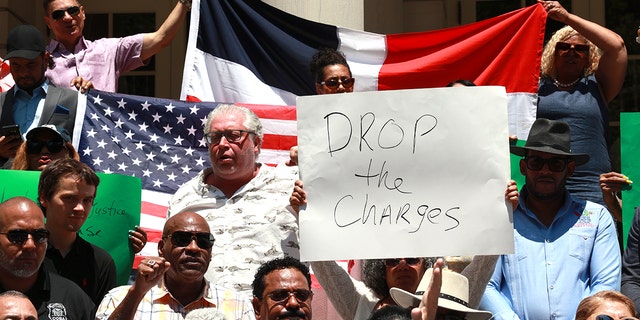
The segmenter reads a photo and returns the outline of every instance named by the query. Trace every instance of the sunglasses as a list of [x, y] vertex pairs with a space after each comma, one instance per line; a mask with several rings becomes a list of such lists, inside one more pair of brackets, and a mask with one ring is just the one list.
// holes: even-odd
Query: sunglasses
[[205, 134], [205, 138], [209, 144], [219, 144], [223, 136], [224, 136], [227, 141], [231, 143], [238, 143], [242, 141], [245, 136], [244, 133], [255, 134], [255, 132], [247, 130], [225, 130], [223, 131], [216, 131]]
[[546, 164], [550, 171], [555, 172], [560, 172], [564, 170], [569, 162], [569, 159], [565, 158], [553, 158], [545, 159], [538, 157], [533, 156], [524, 158], [526, 164], [528, 169], [536, 171], [542, 170], [545, 164]]
[[291, 291], [284, 289], [280, 289], [272, 292], [267, 295], [272, 301], [277, 302], [283, 302], [290, 298], [292, 294], [298, 302], [305, 302], [313, 295], [312, 291], [304, 289], [299, 289]]
[[195, 239], [198, 247], [202, 249], [208, 249], [212, 247], [214, 243], [214, 237], [211, 233], [201, 232], [174, 231], [171, 235], [165, 236], [171, 239], [172, 246], [181, 247], [186, 247]]
[[422, 260], [421, 258], [396, 258], [394, 259], [385, 259], [384, 262], [386, 267], [394, 267], [399, 265], [401, 260], [404, 260], [407, 265], [416, 265], [423, 261]]
[[48, 151], [54, 154], [59, 152], [63, 149], [65, 144], [63, 140], [59, 140], [39, 141], [29, 140], [31, 141], [27, 141], [26, 146], [27, 153], [31, 154], [35, 154], [40, 153], [43, 147], [46, 147]]
[[51, 13], [51, 17], [55, 20], [59, 20], [63, 18], [65, 16], [65, 12], [67, 13], [71, 16], [76, 16], [78, 15], [80, 11], [80, 7], [78, 6], [71, 6], [70, 8], [64, 9], [56, 10]]
[[565, 53], [572, 49], [579, 53], [588, 53], [590, 48], [589, 45], [577, 44], [572, 44], [564, 42], [558, 42], [555, 47], [557, 52], [558, 50], [560, 54], [561, 53]]
[[27, 240], [30, 234], [33, 240], [37, 244], [42, 244], [47, 242], [49, 235], [49, 231], [45, 229], [26, 230], [20, 229], [15, 229], [0, 233], [6, 235], [7, 239], [13, 244], [18, 245], [24, 245]]
[[338, 88], [340, 84], [346, 89], [353, 87], [355, 80], [355, 78], [351, 78], [345, 77], [340, 78], [334, 77], [318, 83], [321, 85], [324, 85], [332, 89], [336, 89]]
[[[607, 315], [602, 314], [604, 315], [600, 315], [596, 316], [595, 320], [619, 320], [611, 316]], [[625, 318], [620, 319], [622, 320], [637, 320], [637, 318], [633, 317], [627, 317]]]

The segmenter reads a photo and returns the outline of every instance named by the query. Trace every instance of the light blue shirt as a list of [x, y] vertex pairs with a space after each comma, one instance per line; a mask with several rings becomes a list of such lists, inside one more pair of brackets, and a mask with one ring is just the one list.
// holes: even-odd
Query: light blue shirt
[[492, 277], [488, 284], [479, 308], [494, 313], [494, 319], [574, 319], [578, 304], [585, 297], [603, 290], [620, 290], [621, 266], [620, 250], [613, 220], [610, 214], [603, 206], [587, 201], [574, 198], [567, 192], [565, 202], [548, 228], [537, 219], [535, 215], [526, 208], [527, 191], [525, 186], [521, 191], [519, 205], [514, 212], [514, 220], [515, 254], [500, 256]]
[[[33, 95], [30, 95], [27, 91], [20, 89], [16, 84], [14, 91], [15, 100], [12, 109], [15, 123], [19, 125], [21, 133], [24, 135], [28, 130], [33, 122], [40, 105], [43, 105], [47, 94], [48, 86], [48, 80], [46, 80], [38, 87], [33, 90]], [[41, 106], [39, 110], [43, 110]]]

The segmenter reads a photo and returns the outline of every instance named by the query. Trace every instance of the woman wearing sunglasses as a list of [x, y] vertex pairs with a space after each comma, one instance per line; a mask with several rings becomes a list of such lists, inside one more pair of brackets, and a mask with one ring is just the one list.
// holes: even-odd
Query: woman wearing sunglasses
[[71, 143], [71, 139], [68, 133], [65, 129], [51, 125], [45, 125], [31, 129], [26, 135], [26, 141], [24, 141], [18, 150], [12, 166], [12, 170], [35, 170], [42, 171], [46, 165], [55, 160], [63, 158], [72, 158], [79, 161], [79, 155]]
[[626, 74], [627, 55], [623, 39], [618, 34], [599, 25], [570, 13], [556, 1], [538, 1], [548, 13], [548, 17], [567, 25], [555, 33], [544, 47], [541, 64], [541, 77], [539, 85], [539, 102], [536, 117], [565, 121], [570, 125], [572, 142], [571, 146], [572, 152], [588, 154], [591, 158], [589, 163], [577, 167], [573, 175], [567, 182], [567, 189], [577, 197], [605, 205], [599, 185], [599, 175], [612, 170], [608, 150], [608, 105], [620, 92]]
[[611, 290], [605, 290], [585, 298], [579, 303], [576, 313], [575, 320], [638, 320], [635, 317], [636, 311], [634, 303], [628, 297], [617, 291]]

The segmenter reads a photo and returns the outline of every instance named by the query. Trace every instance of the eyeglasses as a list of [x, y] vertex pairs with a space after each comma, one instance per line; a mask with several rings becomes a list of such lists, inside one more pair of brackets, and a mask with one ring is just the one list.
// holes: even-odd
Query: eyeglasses
[[78, 15], [80, 11], [80, 7], [78, 6], [71, 6], [70, 8], [64, 9], [56, 10], [51, 13], [51, 17], [55, 20], [59, 20], [63, 18], [65, 16], [65, 12], [67, 13], [71, 16], [76, 16]]
[[220, 144], [221, 139], [223, 135], [227, 141], [231, 143], [238, 143], [242, 141], [244, 137], [244, 133], [255, 134], [255, 132], [247, 130], [226, 130], [222, 131], [214, 131], [204, 135], [206, 139], [209, 144]]
[[574, 50], [578, 53], [582, 53], [582, 54], [590, 52], [589, 51], [590, 47], [589, 45], [579, 44], [572, 44], [564, 42], [557, 42], [555, 48], [558, 53], [565, 53], [572, 49]]
[[319, 82], [320, 85], [324, 85], [332, 89], [337, 89], [340, 84], [346, 89], [353, 87], [355, 80], [355, 78], [351, 78], [345, 77], [340, 78], [334, 77], [335, 78], [331, 78], [324, 81]]
[[163, 238], [169, 237], [171, 240], [172, 245], [179, 247], [186, 247], [195, 239], [198, 247], [202, 249], [208, 249], [212, 247], [214, 243], [214, 237], [211, 233], [201, 232], [176, 231], [169, 235]]
[[560, 172], [564, 170], [567, 166], [569, 159], [565, 158], [553, 158], [545, 159], [538, 157], [533, 156], [524, 158], [528, 169], [536, 171], [542, 170], [545, 164], [546, 164], [550, 171], [555, 172]]
[[[596, 316], [595, 320], [619, 320], [611, 316], [602, 314], [603, 315], [600, 315]], [[619, 319], [621, 320], [638, 320], [637, 318], [633, 317], [626, 317], [624, 318]]]
[[386, 267], [394, 267], [399, 265], [401, 260], [404, 260], [407, 265], [416, 265], [423, 261], [422, 260], [421, 258], [397, 258], [395, 259], [385, 259], [384, 262]]
[[284, 289], [280, 289], [272, 292], [267, 295], [269, 298], [275, 302], [282, 302], [287, 300], [292, 294], [298, 302], [305, 302], [313, 295], [312, 291], [304, 289], [299, 289], [291, 291]]
[[63, 140], [59, 140], [39, 141], [29, 140], [26, 144], [26, 149], [27, 153], [32, 154], [36, 154], [41, 152], [42, 148], [46, 146], [47, 150], [52, 153], [58, 153], [63, 149], [65, 144]]
[[45, 229], [26, 230], [22, 229], [13, 229], [15, 230], [10, 230], [6, 232], [1, 232], [0, 234], [4, 234], [11, 243], [17, 245], [24, 245], [27, 240], [30, 234], [35, 244], [36, 243], [39, 244], [46, 243], [48, 239], [49, 235], [49, 231]]

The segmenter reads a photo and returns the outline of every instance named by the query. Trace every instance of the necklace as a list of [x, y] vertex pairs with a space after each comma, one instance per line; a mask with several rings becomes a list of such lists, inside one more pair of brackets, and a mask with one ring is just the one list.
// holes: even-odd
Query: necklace
[[553, 80], [556, 87], [561, 88], [567, 88], [571, 87], [577, 83], [581, 78], [579, 78], [570, 83], [562, 83], [558, 81], [558, 80], [554, 78]]

